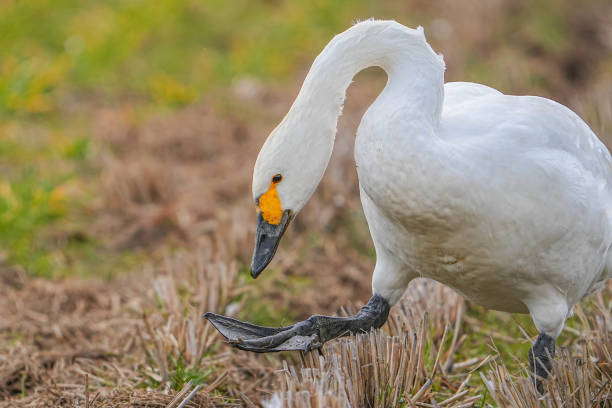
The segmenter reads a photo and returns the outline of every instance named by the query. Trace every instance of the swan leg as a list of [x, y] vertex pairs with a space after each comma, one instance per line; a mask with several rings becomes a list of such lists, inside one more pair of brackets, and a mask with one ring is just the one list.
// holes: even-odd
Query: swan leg
[[555, 340], [559, 335], [562, 330], [569, 313], [569, 308], [566, 300], [554, 290], [542, 288], [537, 296], [531, 299], [527, 304], [534, 323], [539, 333], [538, 337], [529, 352], [530, 371], [533, 382], [540, 394], [544, 393], [543, 381], [548, 377], [552, 370], [552, 365], [555, 352]]
[[320, 348], [326, 342], [335, 338], [353, 334], [367, 332], [371, 329], [381, 327], [387, 320], [390, 308], [389, 302], [382, 296], [374, 294], [366, 305], [362, 307], [358, 313], [349, 317], [338, 317], [315, 315], [308, 319], [287, 327], [273, 328], [260, 326], [208, 312], [204, 315], [213, 325], [228, 341], [232, 345], [242, 350], [265, 353], [263, 352], [291, 351], [295, 350], [306, 351]]
[[544, 333], [540, 333], [536, 341], [529, 352], [529, 356], [530, 372], [535, 385], [539, 393], [543, 395], [544, 391], [542, 381], [547, 378], [552, 369], [552, 363], [555, 353], [555, 342], [554, 338]]

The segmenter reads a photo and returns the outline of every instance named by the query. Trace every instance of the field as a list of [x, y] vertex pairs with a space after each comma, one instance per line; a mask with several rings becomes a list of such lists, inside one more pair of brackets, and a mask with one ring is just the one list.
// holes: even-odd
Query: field
[[256, 355], [233, 350], [201, 316], [209, 310], [268, 326], [286, 325], [314, 314], [346, 314], [369, 299], [375, 255], [361, 207], [353, 156], [354, 135], [362, 114], [385, 84], [383, 71], [371, 68], [359, 74], [349, 90], [330, 166], [316, 194], [291, 225], [272, 265], [255, 281], [248, 275], [255, 224], [250, 184], [254, 161], [263, 141], [289, 108], [314, 57], [333, 35], [368, 17], [395, 19], [408, 26], [422, 25], [433, 48], [445, 56], [447, 81], [478, 81], [507, 93], [540, 95], [560, 101], [579, 113], [608, 147], [612, 144], [612, 3], [607, 0], [562, 1], [385, 1], [259, 1], [173, 0], [145, 1], [9, 0], [0, 3], [0, 295], [0, 407], [239, 407], [612, 407], [612, 285], [582, 302], [559, 339], [553, 377], [545, 383], [546, 395], [541, 398], [528, 381], [527, 352], [537, 333], [529, 317], [484, 310], [434, 281], [414, 281], [382, 330], [330, 342], [320, 352]]

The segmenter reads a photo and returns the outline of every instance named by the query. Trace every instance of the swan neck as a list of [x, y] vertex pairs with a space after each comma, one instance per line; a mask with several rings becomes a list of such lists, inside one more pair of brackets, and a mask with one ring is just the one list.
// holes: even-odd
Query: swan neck
[[314, 122], [329, 121], [334, 122], [326, 127], [333, 127], [334, 135], [337, 119], [341, 114], [347, 89], [351, 83], [354, 76], [362, 70], [374, 66], [380, 67], [387, 73], [388, 81], [383, 94], [395, 97], [394, 108], [405, 111], [406, 114], [415, 113], [435, 124], [439, 119], [443, 100], [444, 64], [441, 56], [437, 55], [426, 42], [422, 29], [413, 30], [393, 22], [368, 21], [357, 25], [335, 37], [315, 60], [305, 80], [301, 90], [291, 110], [300, 110], [301, 116], [308, 112]]

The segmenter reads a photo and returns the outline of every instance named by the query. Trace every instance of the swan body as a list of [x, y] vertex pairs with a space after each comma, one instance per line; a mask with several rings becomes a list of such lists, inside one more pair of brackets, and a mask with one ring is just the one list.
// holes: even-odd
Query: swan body
[[[530, 357], [535, 374], [545, 377], [547, 373], [534, 367], [536, 357], [549, 369], [555, 341], [574, 305], [611, 278], [612, 212], [612, 160], [609, 152], [578, 116], [562, 105], [541, 97], [505, 95], [484, 85], [460, 82], [444, 84], [444, 60], [429, 47], [422, 29], [411, 29], [393, 21], [369, 21], [359, 23], [333, 38], [313, 64], [291, 109], [270, 135], [259, 153], [253, 175], [253, 196], [258, 207], [259, 221], [252, 272], [255, 278], [271, 260], [288, 222], [305, 204], [321, 180], [330, 157], [346, 91], [356, 73], [369, 66], [380, 66], [388, 75], [387, 85], [362, 118], [355, 141], [355, 158], [359, 179], [361, 200], [376, 251], [377, 258], [372, 280], [373, 298], [349, 323], [342, 323], [345, 332], [380, 326], [386, 319], [387, 307], [397, 302], [412, 278], [429, 277], [453, 288], [467, 298], [486, 307], [508, 312], [530, 313], [540, 334]], [[226, 337], [238, 338], [238, 347], [255, 351], [270, 351], [313, 348], [341, 333], [336, 318], [318, 316], [284, 329], [262, 328], [215, 315], [207, 316]], [[307, 345], [296, 346], [297, 338], [305, 338]]]
[[[394, 122], [378, 123], [376, 113], [380, 109], [393, 110], [394, 103], [382, 100], [376, 110], [366, 113], [358, 132], [355, 154], [358, 168], [362, 201], [378, 255], [395, 261], [383, 260], [385, 267], [375, 269], [373, 288], [394, 301], [403, 293], [404, 282], [418, 276], [432, 278], [450, 286], [469, 299], [488, 308], [509, 312], [531, 312], [539, 330], [557, 336], [571, 309], [579, 300], [605, 282], [610, 273], [608, 256], [612, 237], [610, 222], [612, 164], [609, 153], [584, 122], [567, 108], [544, 98], [509, 96], [477, 84], [451, 83], [445, 85], [445, 98], [438, 127], [425, 146], [413, 146], [410, 140], [405, 143], [388, 136], [403, 125], [401, 116]], [[402, 282], [397, 288], [390, 282]]]

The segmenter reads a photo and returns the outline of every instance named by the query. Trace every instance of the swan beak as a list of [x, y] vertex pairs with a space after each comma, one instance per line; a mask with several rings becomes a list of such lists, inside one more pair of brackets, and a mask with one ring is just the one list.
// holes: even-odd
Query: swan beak
[[264, 220], [260, 212], [257, 216], [257, 223], [255, 244], [250, 273], [253, 278], [257, 278], [270, 262], [273, 258], [279, 245], [280, 240], [293, 217], [293, 213], [289, 210], [285, 210], [279, 224], [271, 224]]

